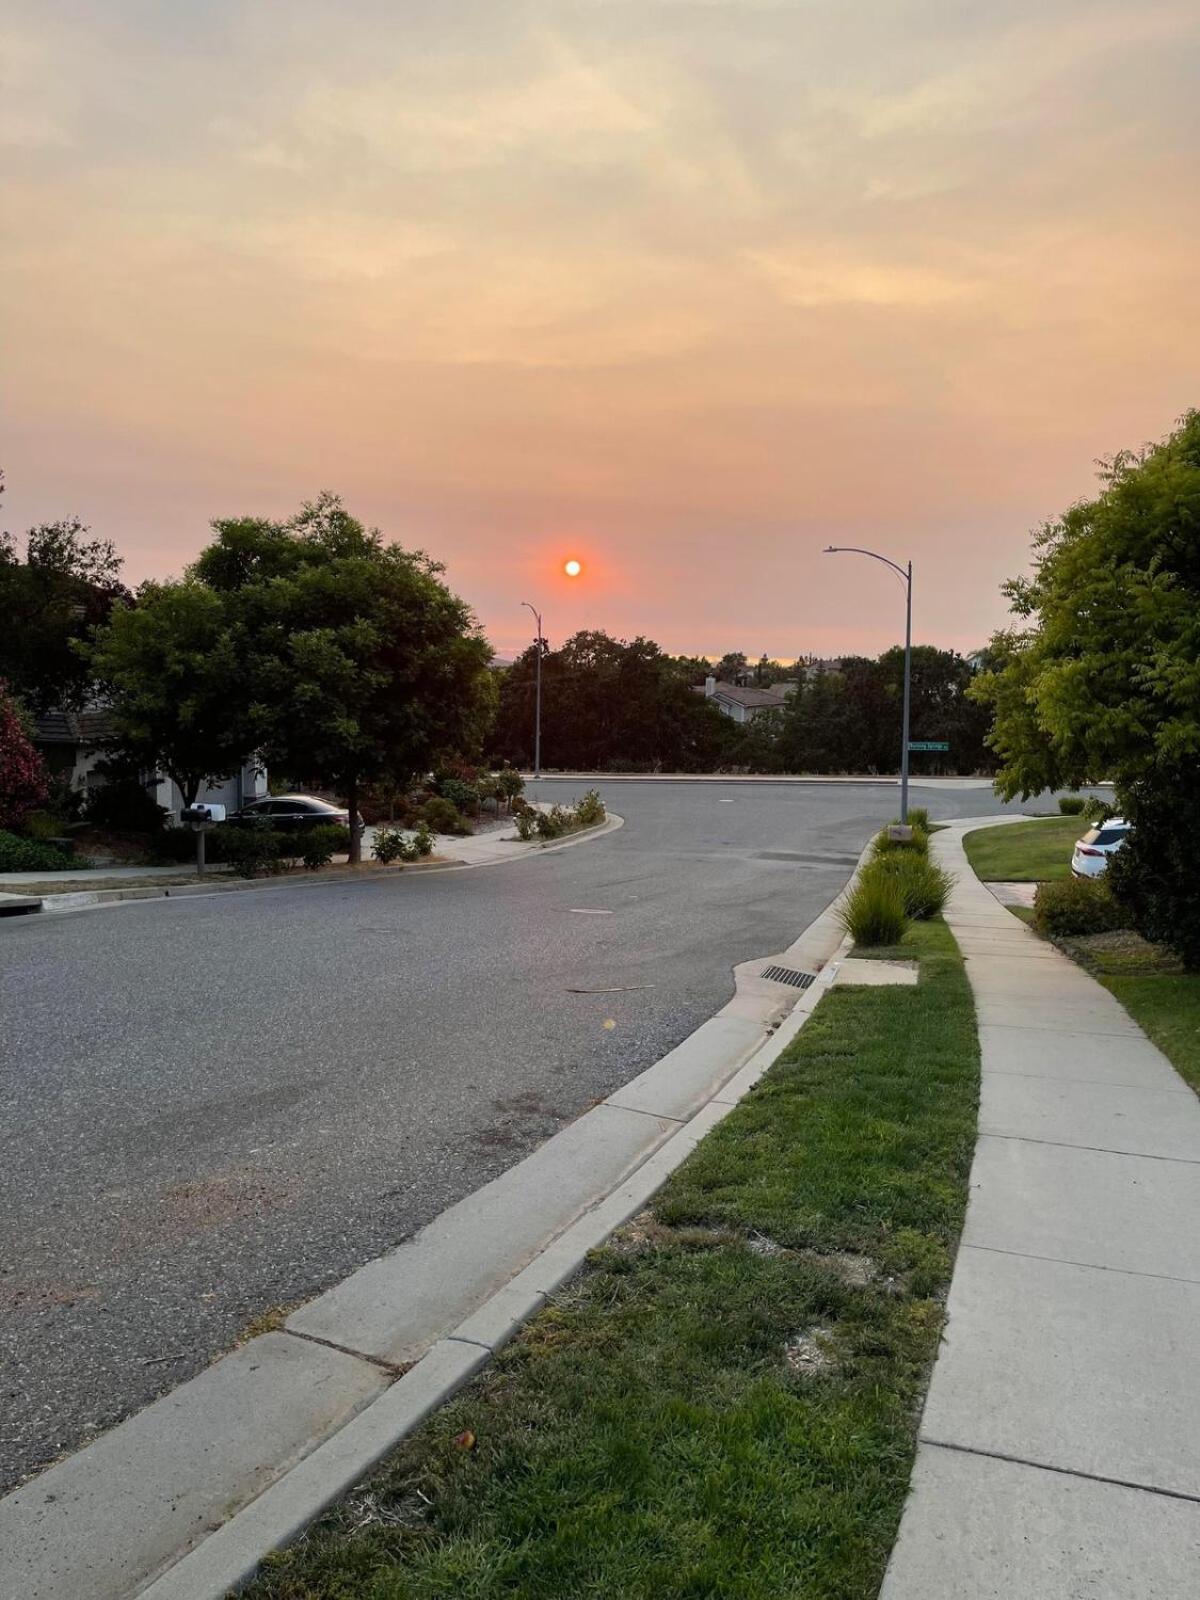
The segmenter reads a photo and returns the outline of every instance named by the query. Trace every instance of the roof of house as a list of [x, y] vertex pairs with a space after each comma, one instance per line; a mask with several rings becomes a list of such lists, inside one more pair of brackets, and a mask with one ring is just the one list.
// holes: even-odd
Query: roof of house
[[[749, 710], [782, 707], [796, 688], [795, 682], [788, 680], [765, 688], [717, 683], [712, 692], [712, 698], [722, 699], [731, 704], [739, 705]], [[694, 692], [704, 695], [708, 692], [705, 685], [693, 685]]]
[[77, 711], [54, 708], [35, 717], [35, 742], [49, 744], [95, 744], [106, 738], [112, 732], [112, 720], [108, 707], [93, 706]]

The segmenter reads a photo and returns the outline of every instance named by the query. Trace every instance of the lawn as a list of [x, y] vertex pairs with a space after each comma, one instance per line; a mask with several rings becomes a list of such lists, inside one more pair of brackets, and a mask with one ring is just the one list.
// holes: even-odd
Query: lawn
[[1074, 816], [1041, 819], [974, 830], [965, 834], [963, 841], [968, 860], [978, 877], [985, 881], [1043, 882], [1064, 879], [1070, 877], [1070, 862], [1074, 844], [1090, 826], [1085, 818]]
[[944, 1293], [962, 1220], [975, 1133], [978, 1063], [972, 1000], [960, 957], [944, 924], [925, 924], [905, 946], [922, 964], [916, 988], [836, 990], [825, 997], [787, 1055], [678, 1171], [648, 1211], [619, 1233], [497, 1359], [293, 1550], [274, 1557], [248, 1592], [256, 1600], [429, 1600], [433, 1597], [678, 1600], [865, 1600], [876, 1595], [906, 1494], [921, 1398], [938, 1343]]
[[1187, 973], [1169, 951], [1146, 941], [1130, 930], [1061, 941], [1062, 947], [1104, 985], [1120, 1001], [1191, 1086], [1200, 1092], [1200, 973]]

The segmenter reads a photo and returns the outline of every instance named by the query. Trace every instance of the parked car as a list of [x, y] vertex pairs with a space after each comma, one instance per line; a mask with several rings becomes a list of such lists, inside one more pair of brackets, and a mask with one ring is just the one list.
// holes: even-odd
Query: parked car
[[1114, 817], [1090, 829], [1075, 845], [1071, 865], [1072, 873], [1078, 877], [1097, 877], [1107, 870], [1109, 856], [1123, 843], [1131, 826], [1122, 819]]
[[[252, 821], [261, 821], [282, 832], [297, 832], [324, 825], [349, 826], [350, 815], [347, 809], [340, 808], [314, 796], [297, 794], [272, 796], [246, 804], [230, 817], [231, 823], [244, 825]], [[359, 829], [363, 826], [360, 812]]]

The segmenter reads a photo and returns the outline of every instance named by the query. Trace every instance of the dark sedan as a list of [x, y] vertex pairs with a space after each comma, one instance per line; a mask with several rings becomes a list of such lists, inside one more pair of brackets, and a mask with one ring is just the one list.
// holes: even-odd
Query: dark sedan
[[[233, 814], [230, 821], [238, 825], [258, 820], [282, 832], [302, 831], [324, 825], [349, 826], [349, 812], [317, 797], [301, 794], [271, 796], [247, 804]], [[361, 831], [362, 821], [360, 814], [359, 825]]]

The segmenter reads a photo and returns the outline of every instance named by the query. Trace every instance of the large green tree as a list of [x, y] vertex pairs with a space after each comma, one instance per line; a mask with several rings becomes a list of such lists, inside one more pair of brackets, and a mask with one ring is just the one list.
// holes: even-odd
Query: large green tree
[[193, 803], [201, 787], [237, 770], [254, 749], [245, 691], [242, 637], [224, 597], [194, 578], [179, 582], [144, 584], [133, 607], [117, 609], [97, 635], [89, 663], [109, 702], [114, 752], [123, 766], [144, 770], [162, 769], [177, 783], [186, 805]]
[[995, 715], [989, 740], [1000, 761], [997, 785], [1007, 797], [1110, 779], [1125, 787], [1167, 762], [1200, 758], [1200, 412], [1191, 412], [1163, 443], [1137, 452], [1124, 452], [1101, 466], [1102, 492], [1042, 527], [1033, 540], [1033, 573], [1005, 585], [1018, 624], [993, 640], [991, 667], [981, 674], [973, 691]]
[[92, 690], [92, 677], [86, 653], [78, 648], [130, 597], [120, 578], [121, 561], [110, 542], [88, 538], [89, 531], [78, 519], [68, 519], [33, 528], [20, 541], [10, 534], [0, 532], [0, 615], [5, 620], [0, 631], [0, 674], [34, 711], [82, 705]]
[[1189, 964], [1200, 968], [1200, 900], [1195, 891], [1194, 809], [1200, 782], [1200, 412], [1192, 411], [1162, 444], [1119, 455], [1102, 466], [1100, 495], [1071, 509], [1035, 535], [1033, 573], [1006, 586], [1018, 624], [995, 639], [990, 668], [981, 675], [975, 691], [995, 715], [990, 740], [1000, 760], [998, 787], [1008, 796], [1111, 779], [1134, 833], [1112, 864], [1113, 886], [1145, 933], [1174, 943]]
[[[441, 567], [422, 553], [405, 551], [350, 515], [336, 496], [325, 494], [286, 523], [241, 518], [213, 523], [217, 538], [196, 562], [191, 576], [221, 598], [237, 636], [242, 665], [239, 685], [251, 747], [288, 772], [327, 784], [343, 794], [354, 819], [361, 785], [369, 781], [407, 782], [449, 754], [478, 750], [494, 706], [490, 651], [467, 606], [440, 580]], [[352, 829], [351, 860], [359, 859], [358, 830]]]

